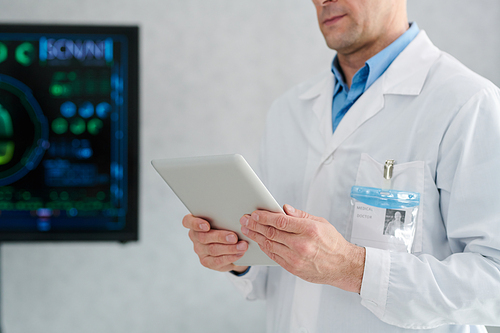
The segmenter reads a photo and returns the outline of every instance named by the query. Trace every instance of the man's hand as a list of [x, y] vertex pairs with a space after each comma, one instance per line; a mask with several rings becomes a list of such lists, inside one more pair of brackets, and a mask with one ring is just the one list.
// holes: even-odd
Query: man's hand
[[241, 258], [248, 248], [248, 243], [244, 241], [238, 241], [238, 237], [233, 231], [219, 230], [211, 229], [210, 224], [205, 220], [193, 216], [190, 214], [184, 217], [182, 222], [183, 226], [189, 229], [189, 236], [194, 246], [194, 251], [199, 257], [201, 265], [214, 270], [223, 272], [232, 270], [240, 273], [245, 271], [249, 267], [243, 266], [237, 266], [232, 263]]
[[354, 245], [346, 241], [335, 228], [329, 222], [322, 218], [316, 217], [295, 209], [288, 205], [284, 206], [286, 214], [256, 211], [249, 215], [245, 215], [240, 219], [242, 233], [258, 243], [264, 252], [281, 266], [291, 273], [309, 282], [321, 284], [328, 284], [345, 290], [360, 293], [361, 285], [364, 269], [365, 249]]

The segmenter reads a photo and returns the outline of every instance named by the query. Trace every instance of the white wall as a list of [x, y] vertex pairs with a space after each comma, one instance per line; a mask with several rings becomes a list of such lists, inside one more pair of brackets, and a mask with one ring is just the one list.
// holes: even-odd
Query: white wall
[[[257, 160], [258, 145], [266, 111], [274, 98], [291, 86], [328, 67], [333, 53], [326, 48], [316, 25], [314, 9], [309, 0], [255, 0], [251, 1], [197, 0], [0, 0], [0, 18], [1, 22], [138, 24], [141, 28], [141, 216], [140, 242], [124, 245], [109, 243], [70, 243], [6, 244], [2, 246], [3, 326], [6, 333], [45, 332], [55, 333], [170, 332], [260, 332], [264, 330], [265, 307], [263, 302], [245, 302], [237, 295], [224, 276], [200, 266], [180, 221], [186, 210], [149, 165], [152, 158], [236, 152], [243, 153], [253, 166]], [[500, 42], [498, 36], [500, 17], [500, 3], [494, 0], [409, 0], [410, 20], [416, 20], [437, 44], [498, 85], [500, 81]]]

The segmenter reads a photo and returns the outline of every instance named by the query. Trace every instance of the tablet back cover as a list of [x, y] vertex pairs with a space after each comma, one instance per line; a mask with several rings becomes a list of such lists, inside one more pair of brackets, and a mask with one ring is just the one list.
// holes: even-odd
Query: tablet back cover
[[258, 244], [241, 233], [240, 218], [245, 214], [249, 214], [258, 209], [276, 212], [283, 212], [280, 206], [265, 187], [252, 169], [241, 155], [235, 154], [233, 155], [223, 155], [169, 159], [153, 160], [152, 163], [154, 167], [182, 202], [193, 215], [208, 220], [214, 229], [222, 229], [234, 231], [240, 239], [246, 240], [249, 244], [249, 248], [243, 257], [234, 263], [243, 266], [252, 265], [278, 265], [259, 249]]

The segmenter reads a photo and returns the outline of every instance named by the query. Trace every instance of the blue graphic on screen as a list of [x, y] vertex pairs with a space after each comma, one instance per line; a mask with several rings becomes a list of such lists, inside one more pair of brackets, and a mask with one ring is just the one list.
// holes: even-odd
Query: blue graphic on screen
[[47, 233], [68, 230], [121, 230], [125, 228], [128, 205], [128, 136], [129, 124], [127, 99], [128, 76], [127, 39], [122, 35], [34, 33], [0, 33], [0, 230], [33, 230], [40, 233]]

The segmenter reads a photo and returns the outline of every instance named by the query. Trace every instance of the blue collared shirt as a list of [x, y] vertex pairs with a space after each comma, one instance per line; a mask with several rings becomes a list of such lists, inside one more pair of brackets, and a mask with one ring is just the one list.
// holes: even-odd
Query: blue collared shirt
[[332, 63], [332, 71], [336, 79], [334, 90], [332, 105], [332, 128], [334, 132], [342, 119], [349, 109], [364, 92], [382, 75], [394, 60], [408, 45], [417, 35], [420, 31], [416, 23], [412, 23], [409, 29], [402, 35], [387, 47], [368, 60], [365, 64], [353, 77], [350, 89], [344, 79], [344, 77], [336, 55]]

